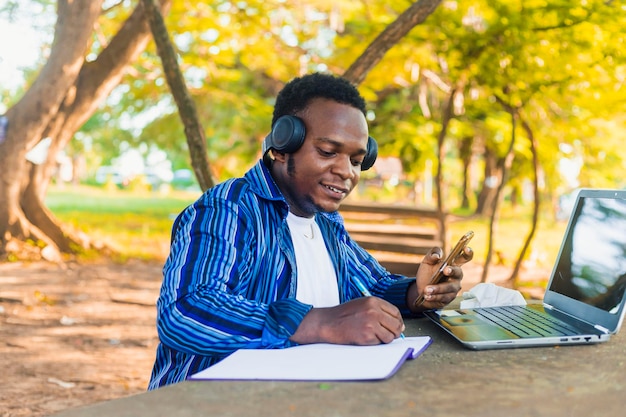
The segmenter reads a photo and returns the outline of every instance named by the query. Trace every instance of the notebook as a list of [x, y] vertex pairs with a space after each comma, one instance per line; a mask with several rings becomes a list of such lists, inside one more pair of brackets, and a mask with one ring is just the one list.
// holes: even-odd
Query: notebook
[[240, 349], [216, 364], [188, 378], [194, 380], [258, 380], [333, 381], [378, 380], [386, 379], [394, 375], [406, 360], [416, 358], [432, 343], [429, 336], [399, 338], [390, 343], [370, 346], [339, 345], [322, 343], [318, 344], [302, 345], [281, 349]]
[[618, 332], [623, 320], [626, 301], [626, 190], [581, 189], [577, 195], [542, 303], [511, 307], [495, 307], [468, 309], [446, 309], [427, 312], [426, 316], [452, 335], [465, 346], [472, 349], [483, 349], [599, 343], [608, 341], [611, 334]]

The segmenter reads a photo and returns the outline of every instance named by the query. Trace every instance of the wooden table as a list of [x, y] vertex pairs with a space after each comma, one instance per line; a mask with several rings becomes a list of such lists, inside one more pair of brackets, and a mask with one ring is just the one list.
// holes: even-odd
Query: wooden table
[[268, 416], [309, 416], [313, 417], [330, 416], [362, 417], [367, 416], [496, 416], [501, 417], [524, 416], [623, 416], [626, 405], [626, 331], [613, 337], [609, 342], [598, 345], [482, 351], [466, 350], [426, 319], [407, 320], [406, 336], [427, 335], [433, 336], [433, 344], [417, 359], [406, 362], [391, 379], [380, 382], [327, 383], [297, 382], [184, 382], [153, 391], [60, 413], [57, 417], [131, 417]]

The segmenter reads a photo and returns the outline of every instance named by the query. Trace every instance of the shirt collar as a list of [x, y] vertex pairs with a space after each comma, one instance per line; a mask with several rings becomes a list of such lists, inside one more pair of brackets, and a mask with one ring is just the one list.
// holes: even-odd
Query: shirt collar
[[277, 201], [285, 201], [282, 193], [275, 182], [271, 174], [269, 169], [262, 160], [259, 160], [244, 176], [249, 183], [252, 191], [260, 197], [265, 199]]

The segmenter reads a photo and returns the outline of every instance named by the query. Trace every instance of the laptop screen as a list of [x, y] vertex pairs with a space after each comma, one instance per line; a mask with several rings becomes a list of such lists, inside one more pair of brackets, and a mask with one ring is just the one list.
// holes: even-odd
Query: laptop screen
[[620, 313], [620, 303], [626, 289], [626, 200], [618, 198], [585, 197], [581, 196], [571, 216], [570, 223], [550, 285], [550, 290], [593, 306], [613, 314]]

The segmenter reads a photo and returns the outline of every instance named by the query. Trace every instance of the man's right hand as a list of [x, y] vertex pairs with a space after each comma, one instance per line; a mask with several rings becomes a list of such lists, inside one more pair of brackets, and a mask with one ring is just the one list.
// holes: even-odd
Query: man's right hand
[[374, 345], [382, 343], [389, 343], [400, 336], [405, 328], [400, 311], [393, 305], [384, 300], [377, 297], [363, 297], [333, 307], [325, 308], [314, 308], [306, 315], [297, 330], [290, 339], [298, 344], [325, 343], [360, 345]]

